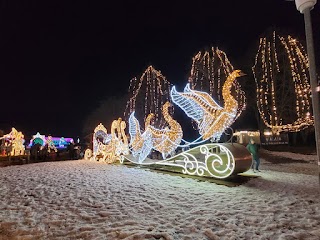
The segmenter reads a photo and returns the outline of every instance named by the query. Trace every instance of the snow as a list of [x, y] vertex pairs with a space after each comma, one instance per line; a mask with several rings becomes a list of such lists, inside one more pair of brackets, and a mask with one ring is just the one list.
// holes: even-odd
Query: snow
[[317, 160], [317, 155], [311, 154], [303, 154], [287, 152], [276, 152], [270, 151], [263, 149], [263, 151], [270, 155], [277, 156], [285, 158], [289, 158], [293, 160], [297, 160], [311, 162], [316, 162]]
[[[249, 181], [238, 186], [230, 187], [208, 181], [200, 181], [195, 179], [120, 165], [112, 165], [82, 160], [37, 163], [4, 167], [0, 168], [0, 239], [140, 239], [320, 239], [320, 188], [316, 163], [310, 163], [306, 155], [298, 157], [306, 160], [305, 162], [276, 164], [262, 158], [261, 173], [246, 172], [251, 176]], [[304, 174], [300, 174], [301, 164], [305, 164]]]

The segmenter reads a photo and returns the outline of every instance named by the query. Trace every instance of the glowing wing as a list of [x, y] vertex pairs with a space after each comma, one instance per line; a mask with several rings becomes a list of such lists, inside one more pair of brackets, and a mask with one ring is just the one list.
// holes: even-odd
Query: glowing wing
[[184, 93], [180, 93], [176, 91], [175, 86], [173, 86], [170, 93], [172, 101], [182, 109], [187, 115], [189, 117], [196, 121], [198, 123], [203, 119], [204, 111], [201, 105], [192, 99], [194, 98], [191, 97], [192, 93], [190, 92]]
[[140, 136], [140, 126], [139, 121], [135, 118], [134, 113], [136, 112], [132, 112], [130, 115], [129, 120], [129, 132], [131, 140], [132, 141], [138, 133]]
[[205, 100], [210, 106], [212, 108], [216, 110], [219, 110], [223, 108], [208, 94], [209, 93], [194, 90], [190, 89], [190, 85], [188, 84], [187, 84], [184, 90], [184, 93], [194, 93], [192, 94], [197, 95]]
[[147, 157], [150, 153], [153, 147], [152, 140], [152, 135], [150, 131], [148, 130], [142, 134], [143, 140], [144, 138], [143, 146], [139, 154], [139, 163], [142, 163]]

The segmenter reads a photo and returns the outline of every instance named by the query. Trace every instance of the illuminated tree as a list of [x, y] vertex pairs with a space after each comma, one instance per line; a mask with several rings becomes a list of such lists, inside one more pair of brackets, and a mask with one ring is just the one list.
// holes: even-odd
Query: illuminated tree
[[255, 59], [255, 63], [252, 69], [255, 78], [257, 99], [257, 106], [261, 117], [265, 125], [275, 133], [284, 131], [291, 132], [297, 132], [313, 124], [313, 119], [311, 115], [311, 91], [309, 83], [309, 67], [307, 55], [301, 43], [290, 36], [284, 37], [278, 35], [274, 32], [270, 36], [260, 38], [259, 48]]
[[[228, 76], [233, 72], [234, 68], [231, 63], [228, 59], [226, 53], [217, 48], [212, 47], [210, 51], [198, 52], [193, 58], [190, 76], [189, 80], [191, 88], [197, 90], [206, 92], [212, 96], [215, 101], [222, 107], [224, 107], [224, 101], [222, 95], [222, 87]], [[240, 116], [241, 112], [245, 109], [246, 103], [245, 93], [241, 90], [239, 82], [235, 80], [231, 89], [231, 93], [235, 99], [238, 103], [238, 107], [237, 111], [236, 116], [233, 121], [234, 121]]]
[[129, 89], [128, 91], [130, 96], [127, 102], [126, 107], [124, 114], [124, 119], [127, 121], [130, 115], [134, 110], [136, 116], [139, 121], [144, 122], [149, 113], [154, 113], [153, 126], [160, 128], [162, 128], [166, 125], [166, 121], [165, 121], [161, 112], [162, 107], [168, 100], [170, 103], [170, 83], [161, 73], [161, 72], [154, 69], [153, 66], [149, 66], [144, 72], [139, 79], [135, 78], [131, 79]]

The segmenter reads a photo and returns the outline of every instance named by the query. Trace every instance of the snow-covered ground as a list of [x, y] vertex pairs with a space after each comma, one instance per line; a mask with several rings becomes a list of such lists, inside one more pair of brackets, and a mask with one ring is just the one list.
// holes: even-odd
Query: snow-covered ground
[[[320, 187], [316, 164], [307, 160], [303, 163], [274, 164], [262, 159], [262, 172], [245, 183], [236, 187], [229, 187], [205, 181], [198, 181], [194, 179], [119, 165], [110, 165], [82, 160], [40, 163], [12, 166], [0, 168], [0, 239], [140, 239], [283, 239], [320, 239]], [[300, 165], [305, 164], [304, 174], [299, 173]]]

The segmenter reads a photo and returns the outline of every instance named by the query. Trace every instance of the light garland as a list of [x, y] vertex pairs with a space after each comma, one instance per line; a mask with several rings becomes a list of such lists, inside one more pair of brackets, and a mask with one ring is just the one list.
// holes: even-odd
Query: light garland
[[[164, 119], [161, 115], [161, 108], [165, 102], [170, 100], [170, 83], [161, 73], [161, 72], [154, 69], [153, 66], [149, 66], [144, 72], [138, 80], [138, 78], [134, 78], [130, 80], [129, 92], [130, 96], [129, 100], [127, 102], [124, 114], [124, 118], [128, 119], [132, 112], [135, 112], [138, 118], [143, 120], [145, 122], [146, 118], [150, 113], [154, 113], [154, 123], [156, 127], [163, 128], [166, 123]], [[136, 106], [142, 106], [137, 109]]]
[[[215, 99], [220, 106], [224, 106], [223, 92], [221, 87], [227, 79], [227, 77], [235, 70], [231, 63], [228, 59], [226, 53], [217, 48], [212, 47], [211, 51], [199, 52], [193, 57], [191, 70], [189, 80], [190, 88], [206, 92], [214, 99]], [[245, 94], [237, 80], [232, 82], [232, 94], [238, 103], [238, 107], [236, 111], [236, 115], [234, 121], [239, 117], [246, 106], [246, 101]]]
[[[257, 104], [260, 115], [265, 125], [275, 133], [284, 131], [295, 132], [302, 130], [314, 124], [313, 118], [311, 115], [311, 91], [309, 81], [309, 75], [308, 71], [309, 65], [307, 55], [302, 45], [295, 39], [290, 36], [284, 37], [280, 36], [273, 32], [272, 41], [265, 37], [260, 39], [259, 49], [256, 55], [255, 63], [252, 69], [254, 75], [257, 88]], [[280, 65], [285, 67], [280, 69]]]

